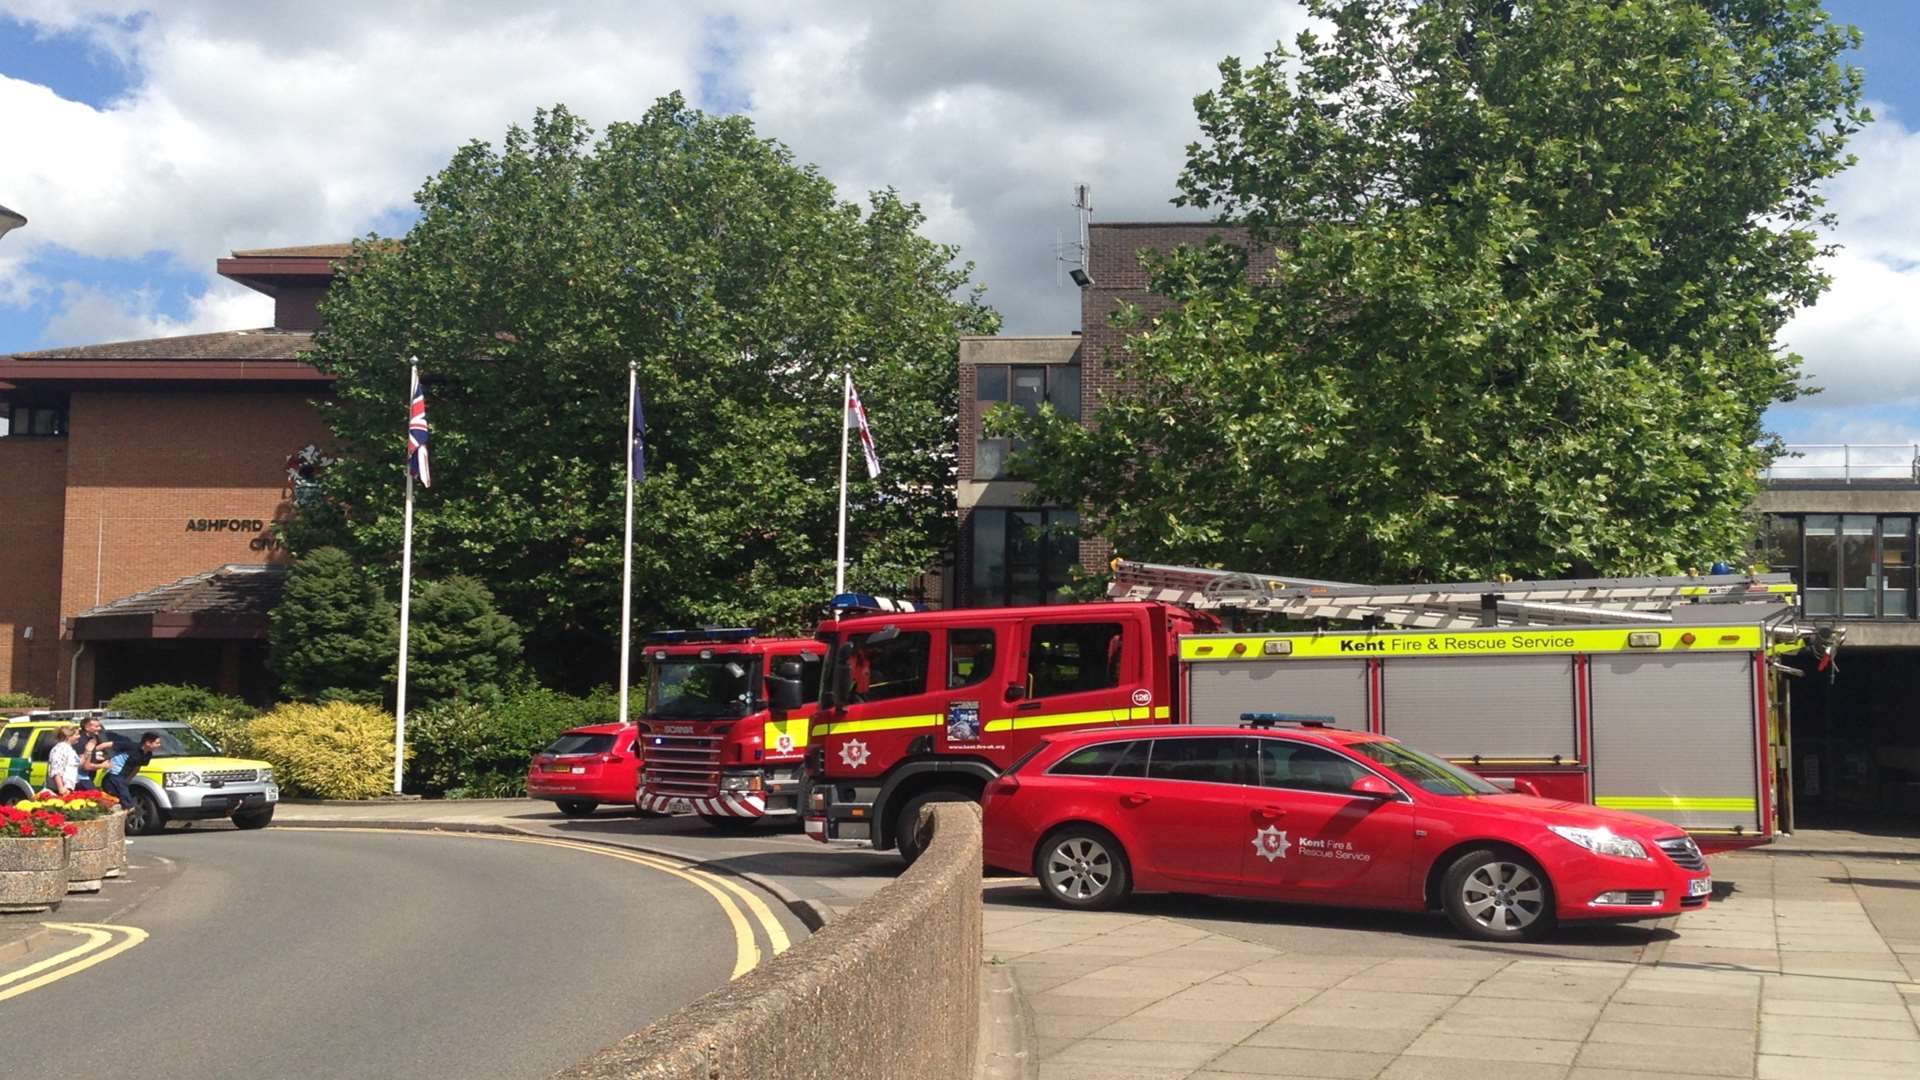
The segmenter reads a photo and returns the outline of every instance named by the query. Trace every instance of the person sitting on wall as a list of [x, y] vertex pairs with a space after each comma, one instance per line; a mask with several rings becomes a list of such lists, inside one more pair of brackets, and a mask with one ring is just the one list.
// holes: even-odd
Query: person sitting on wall
[[76, 790], [80, 772], [80, 757], [77, 745], [81, 736], [81, 729], [68, 725], [61, 725], [54, 730], [54, 743], [49, 751], [47, 777], [48, 788], [58, 795], [67, 795]]

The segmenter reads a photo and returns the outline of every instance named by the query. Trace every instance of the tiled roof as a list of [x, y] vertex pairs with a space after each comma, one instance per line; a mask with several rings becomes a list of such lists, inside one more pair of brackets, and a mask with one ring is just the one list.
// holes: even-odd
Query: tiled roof
[[170, 360], [195, 361], [296, 361], [312, 342], [312, 332], [263, 328], [71, 347], [16, 354], [13, 359], [24, 361], [105, 361], [118, 360], [141, 361]]
[[127, 596], [78, 613], [77, 619], [132, 615], [174, 614], [179, 615], [216, 614], [220, 615], [265, 617], [279, 600], [284, 590], [288, 568], [278, 565], [227, 564], [221, 567]]
[[331, 259], [344, 258], [352, 254], [352, 245], [348, 243], [330, 243], [277, 248], [234, 250], [231, 255], [236, 258], [327, 258]]

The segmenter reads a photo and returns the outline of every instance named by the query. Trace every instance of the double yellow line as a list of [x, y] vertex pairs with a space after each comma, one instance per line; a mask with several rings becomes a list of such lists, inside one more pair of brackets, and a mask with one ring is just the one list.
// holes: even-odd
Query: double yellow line
[[[692, 863], [648, 853], [558, 838], [422, 829], [323, 828], [302, 831], [394, 833], [466, 838], [550, 846], [624, 861], [674, 876], [702, 890], [720, 906], [735, 936], [735, 963], [729, 979], [737, 979], [759, 965], [762, 953], [754, 927], [758, 924], [772, 956], [788, 950], [792, 942], [777, 916], [756, 892], [726, 875], [699, 869]], [[299, 826], [276, 826], [276, 831], [299, 829]]]
[[84, 936], [88, 940], [72, 948], [14, 971], [0, 974], [0, 1002], [16, 997], [94, 966], [140, 944], [148, 938], [148, 933], [140, 928], [102, 924], [67, 923], [46, 922], [41, 925], [53, 930]]

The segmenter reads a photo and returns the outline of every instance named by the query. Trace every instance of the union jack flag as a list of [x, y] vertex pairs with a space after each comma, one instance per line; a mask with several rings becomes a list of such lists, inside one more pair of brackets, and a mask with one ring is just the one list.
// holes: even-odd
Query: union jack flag
[[411, 371], [411, 390], [407, 438], [409, 471], [412, 476], [417, 477], [424, 487], [431, 487], [428, 448], [431, 430], [426, 418], [426, 405], [416, 366]]
[[849, 378], [848, 391], [847, 412], [852, 423], [857, 426], [867, 469], [870, 479], [876, 479], [881, 471], [874, 439], [872, 435], [864, 408]]

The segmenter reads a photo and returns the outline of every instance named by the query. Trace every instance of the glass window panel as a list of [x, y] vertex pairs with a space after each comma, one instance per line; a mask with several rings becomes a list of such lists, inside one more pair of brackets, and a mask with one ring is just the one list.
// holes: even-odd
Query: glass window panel
[[1052, 367], [1049, 372], [1048, 400], [1060, 414], [1078, 420], [1081, 415], [1081, 373], [1079, 367], [1069, 365]]
[[1015, 511], [1010, 514], [1006, 544], [1007, 580], [1007, 603], [1014, 605], [1033, 605], [1043, 603], [1045, 598], [1042, 586], [1042, 544], [1038, 529], [1042, 522], [1041, 513], [1032, 511]]
[[1883, 586], [1882, 611], [1886, 617], [1911, 617], [1914, 613], [1913, 592], [1915, 585], [1914, 539], [1914, 518], [1897, 516], [1882, 518], [1881, 563], [1881, 578]]
[[1047, 771], [1051, 775], [1107, 776], [1135, 745], [1135, 741], [1118, 741], [1095, 744], [1077, 751], [1067, 756]]
[[1046, 542], [1046, 565], [1047, 603], [1057, 603], [1065, 599], [1063, 590], [1071, 579], [1072, 569], [1079, 562], [1079, 540], [1075, 532], [1079, 522], [1077, 512], [1069, 510], [1051, 511], [1047, 516], [1049, 532]]
[[1031, 632], [1028, 665], [1030, 695], [1036, 699], [1059, 695], [1108, 689], [1119, 685], [1121, 668], [1124, 660], [1123, 633], [1120, 623], [1054, 623], [1035, 626]]
[[57, 434], [56, 411], [51, 409], [41, 408], [33, 410], [31, 434], [38, 436], [51, 436]]
[[870, 645], [863, 640], [867, 635], [855, 637], [856, 648], [850, 664], [853, 700], [857, 702], [881, 701], [917, 695], [926, 692], [931, 635], [924, 631], [902, 632], [894, 639]]
[[1045, 395], [1046, 379], [1046, 368], [1038, 366], [1023, 366], [1011, 368], [1011, 402], [1031, 413], [1036, 412]]
[[1111, 775], [1118, 777], [1129, 777], [1144, 778], [1147, 774], [1150, 753], [1153, 740], [1141, 740], [1129, 744], [1129, 750], [1115, 766]]
[[1801, 518], [1797, 515], [1770, 515], [1767, 519], [1762, 540], [1761, 560], [1767, 564], [1773, 572], [1793, 574], [1799, 580], [1801, 546], [1800, 541], [1800, 530]]
[[1011, 450], [1009, 440], [1002, 438], [982, 438], [976, 444], [974, 475], [975, 480], [990, 480], [1004, 478], [1007, 474], [1007, 460]]
[[1008, 370], [1005, 365], [983, 365], [976, 368], [976, 400], [983, 402], [1003, 402], [1007, 400]]
[[1263, 786], [1323, 792], [1347, 793], [1356, 779], [1368, 771], [1347, 758], [1321, 748], [1281, 739], [1259, 739], [1260, 781]]
[[947, 688], [954, 689], [976, 685], [986, 680], [992, 673], [995, 661], [995, 632], [992, 628], [969, 629], [948, 630], [948, 667]]
[[971, 594], [972, 602], [979, 606], [1001, 606], [1007, 603], [1005, 587], [1007, 514], [1005, 510], [975, 509], [971, 516], [973, 540]]
[[1876, 518], [1864, 515], [1846, 515], [1841, 518], [1840, 581], [1843, 591], [1843, 614], [1850, 616], [1870, 616], [1874, 614], [1874, 592], [1878, 591], [1874, 565]]
[[1255, 782], [1256, 771], [1250, 739], [1241, 737], [1155, 739], [1147, 776], [1152, 779], [1251, 785]]
[[[1805, 520], [1805, 585], [1810, 593], [1814, 590], [1830, 590], [1837, 587], [1839, 517], [1831, 515], [1809, 515]], [[1814, 613], [1810, 606], [1809, 613]]]

